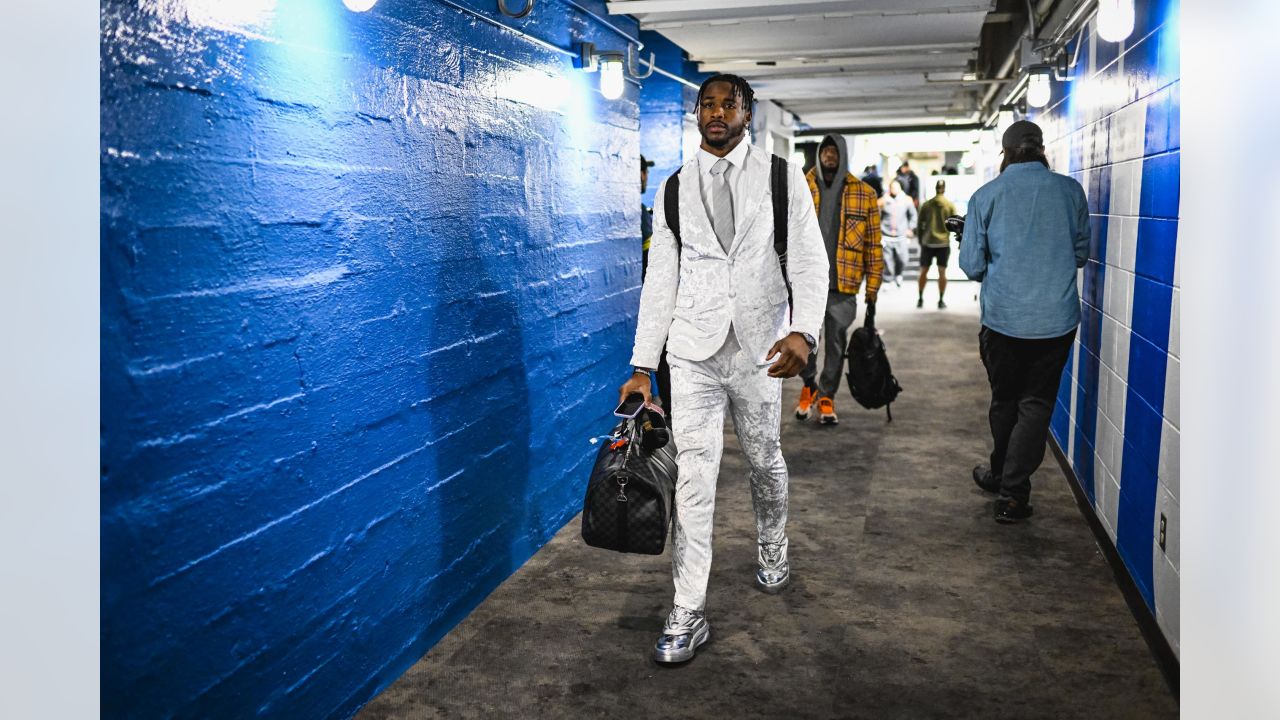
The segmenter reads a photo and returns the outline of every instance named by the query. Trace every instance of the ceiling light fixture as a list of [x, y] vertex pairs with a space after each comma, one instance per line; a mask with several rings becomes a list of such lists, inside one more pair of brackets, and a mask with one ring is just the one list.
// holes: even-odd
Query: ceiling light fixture
[[1128, 38], [1134, 29], [1135, 17], [1134, 0], [1099, 0], [1097, 16], [1097, 33], [1102, 39], [1111, 42], [1120, 42]]
[[1051, 88], [1052, 66], [1045, 64], [1031, 66], [1027, 68], [1028, 76], [1028, 82], [1026, 94], [1026, 101], [1028, 106], [1036, 108], [1043, 108], [1049, 104], [1051, 97]]

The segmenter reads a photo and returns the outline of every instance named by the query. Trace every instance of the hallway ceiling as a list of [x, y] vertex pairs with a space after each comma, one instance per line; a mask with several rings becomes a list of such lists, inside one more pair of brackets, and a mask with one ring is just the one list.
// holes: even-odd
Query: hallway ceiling
[[980, 31], [996, 0], [853, 0], [817, 2], [810, 0], [614, 0], [607, 3], [610, 13], [635, 15], [643, 29], [657, 31], [685, 49], [703, 71], [733, 72], [749, 79], [760, 98], [775, 100], [814, 128], [932, 125], [972, 121], [983, 85], [958, 83], [977, 51]]

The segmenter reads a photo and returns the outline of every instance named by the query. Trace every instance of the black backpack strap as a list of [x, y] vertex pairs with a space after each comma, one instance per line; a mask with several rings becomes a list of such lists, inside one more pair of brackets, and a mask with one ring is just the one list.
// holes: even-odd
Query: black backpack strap
[[666, 222], [673, 235], [677, 248], [678, 257], [682, 247], [679, 216], [679, 189], [680, 183], [679, 174], [680, 170], [678, 169], [667, 179], [664, 189], [664, 214]]
[[787, 291], [789, 312], [794, 313], [791, 309], [792, 301], [792, 290], [787, 270], [788, 224], [789, 197], [788, 192], [788, 162], [777, 155], [771, 155], [771, 167], [770, 182], [774, 229], [774, 245]]

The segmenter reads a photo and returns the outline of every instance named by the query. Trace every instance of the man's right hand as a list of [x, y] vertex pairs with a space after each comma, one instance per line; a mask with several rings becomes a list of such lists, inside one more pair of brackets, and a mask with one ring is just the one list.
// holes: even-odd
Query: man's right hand
[[619, 394], [619, 405], [623, 402], [627, 396], [633, 393], [641, 393], [646, 403], [651, 402], [651, 377], [642, 373], [636, 372], [620, 387]]

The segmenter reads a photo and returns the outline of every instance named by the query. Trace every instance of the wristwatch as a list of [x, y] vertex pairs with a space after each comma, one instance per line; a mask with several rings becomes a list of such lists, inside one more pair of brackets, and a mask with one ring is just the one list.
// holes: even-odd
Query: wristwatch
[[817, 340], [811, 335], [807, 333], [800, 333], [809, 345], [810, 354], [816, 352], [817, 344]]
[[643, 374], [647, 376], [652, 377], [653, 371], [654, 370], [637, 366], [633, 366], [633, 374], [638, 373]]

